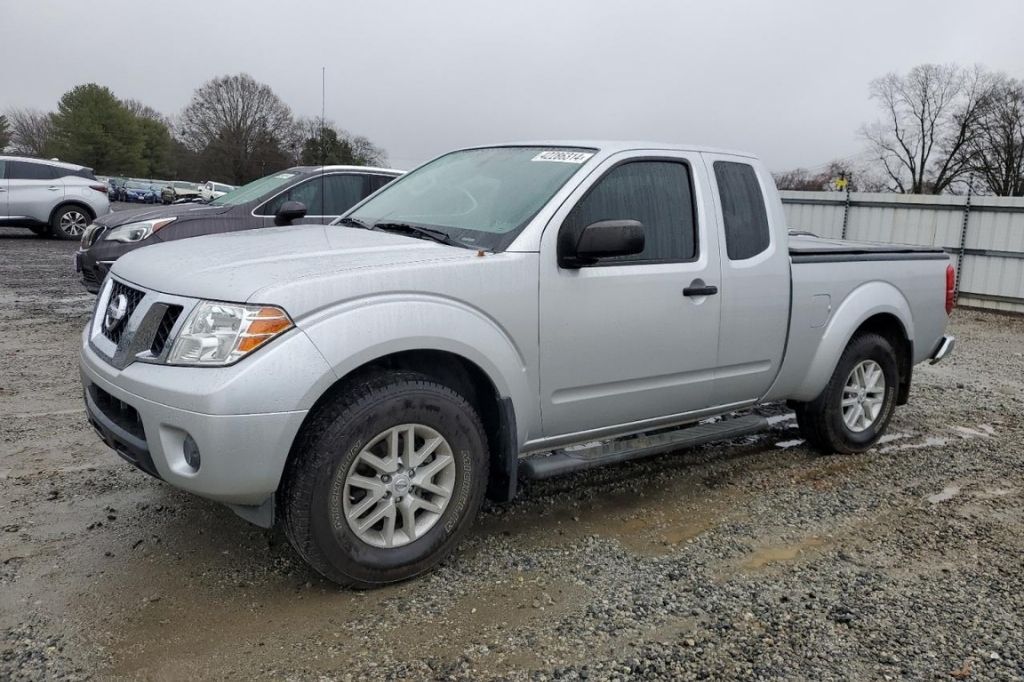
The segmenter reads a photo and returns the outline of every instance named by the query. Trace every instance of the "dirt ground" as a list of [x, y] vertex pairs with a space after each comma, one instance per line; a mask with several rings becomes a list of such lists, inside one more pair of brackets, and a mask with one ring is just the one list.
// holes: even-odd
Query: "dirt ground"
[[782, 406], [769, 407], [774, 429], [767, 434], [530, 486], [511, 505], [489, 506], [457, 554], [429, 576], [390, 588], [364, 593], [339, 590], [306, 569], [279, 532], [252, 527], [223, 507], [175, 490], [131, 468], [101, 443], [84, 420], [77, 369], [79, 338], [94, 299], [79, 286], [72, 268], [73, 243], [39, 239], [27, 231], [0, 228], [0, 533], [0, 679], [74, 678], [501, 679], [1024, 679], [1024, 319], [960, 309], [951, 321], [959, 345], [948, 363], [918, 367], [910, 404], [899, 409], [884, 443], [862, 456], [820, 457], [803, 447], [791, 416]]

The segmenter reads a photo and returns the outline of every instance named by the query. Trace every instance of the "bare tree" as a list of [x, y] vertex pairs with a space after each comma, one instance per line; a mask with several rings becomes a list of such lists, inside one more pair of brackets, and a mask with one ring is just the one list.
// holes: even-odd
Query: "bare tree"
[[267, 85], [259, 83], [247, 74], [218, 77], [209, 81], [196, 90], [191, 101], [182, 113], [178, 128], [180, 138], [188, 148], [199, 154], [206, 170], [221, 179], [242, 183], [288, 164], [290, 160], [287, 147], [294, 128], [291, 110]]
[[7, 115], [0, 114], [0, 154], [4, 151], [9, 143], [11, 138], [10, 125], [6, 116]]
[[861, 129], [880, 163], [894, 190], [904, 193], [924, 193], [937, 194], [949, 189], [950, 185], [970, 171], [964, 151], [974, 134], [992, 78], [981, 69], [966, 70], [956, 65], [925, 64], [914, 67], [906, 76], [892, 73], [873, 81], [870, 86], [871, 97], [879, 102], [885, 118]]
[[842, 159], [836, 159], [815, 170], [799, 168], [788, 171], [772, 174], [779, 190], [826, 191], [840, 191], [845, 190], [848, 183], [850, 191], [858, 191], [857, 180], [860, 174], [849, 161]]
[[991, 193], [1002, 196], [1024, 196], [1024, 83], [999, 74], [995, 78], [980, 114], [976, 133], [967, 144], [965, 157], [971, 170]]
[[343, 134], [351, 147], [353, 158], [357, 160], [360, 165], [366, 165], [383, 166], [387, 161], [387, 155], [385, 150], [375, 145], [367, 138], [363, 136], [351, 136], [343, 131]]
[[34, 109], [9, 109], [6, 114], [10, 125], [10, 145], [12, 153], [38, 157], [48, 156], [52, 150], [54, 139], [54, 133], [51, 115]]
[[122, 100], [122, 105], [131, 113], [138, 118], [153, 120], [168, 126], [170, 125], [169, 119], [151, 107], [135, 99]]

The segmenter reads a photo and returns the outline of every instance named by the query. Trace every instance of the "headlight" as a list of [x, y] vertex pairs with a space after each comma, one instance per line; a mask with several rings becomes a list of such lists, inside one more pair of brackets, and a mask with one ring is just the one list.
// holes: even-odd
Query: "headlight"
[[104, 239], [113, 241], [126, 242], [128, 243], [142, 241], [175, 220], [176, 217], [166, 218], [136, 222], [127, 224], [113, 229], [105, 235]]
[[293, 327], [293, 323], [283, 309], [271, 306], [255, 306], [204, 301], [199, 303], [186, 320], [168, 356], [167, 364], [219, 366], [231, 364]]
[[91, 247], [95, 240], [96, 232], [102, 228], [94, 223], [92, 223], [87, 226], [82, 235], [81, 242], [81, 247], [84, 249]]

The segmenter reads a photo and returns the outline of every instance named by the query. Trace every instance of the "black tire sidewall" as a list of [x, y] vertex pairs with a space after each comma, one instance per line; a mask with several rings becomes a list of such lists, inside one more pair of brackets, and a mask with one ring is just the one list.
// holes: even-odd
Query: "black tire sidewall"
[[[365, 583], [387, 583], [420, 572], [418, 565], [447, 552], [460, 536], [459, 532], [470, 523], [480, 505], [486, 485], [486, 442], [475, 415], [464, 401], [453, 400], [449, 395], [427, 389], [400, 389], [350, 414], [347, 419], [335, 421], [320, 434], [314, 445], [325, 456], [324, 465], [313, 486], [310, 500], [309, 529], [313, 541], [326, 561], [349, 579]], [[442, 516], [428, 532], [408, 545], [392, 548], [373, 547], [359, 539], [344, 518], [342, 499], [345, 477], [353, 461], [369, 441], [387, 429], [403, 423], [419, 423], [434, 429], [449, 442], [456, 464], [456, 479], [452, 497]]]
[[59, 208], [53, 216], [50, 227], [49, 234], [59, 239], [70, 241], [80, 240], [81, 236], [70, 235], [64, 232], [60, 228], [60, 219], [67, 213], [73, 211], [81, 213], [88, 217], [88, 212], [78, 206], [72, 205]]
[[[867, 449], [883, 434], [895, 410], [899, 377], [895, 354], [891, 346], [884, 338], [874, 335], [866, 335], [854, 340], [844, 353], [837, 368], [829, 398], [830, 404], [829, 417], [831, 430], [843, 441], [849, 444], [851, 450], [860, 451]], [[843, 390], [849, 376], [855, 366], [865, 360], [873, 360], [881, 367], [885, 381], [885, 394], [881, 413], [871, 426], [860, 432], [851, 431], [844, 421], [842, 408]]]

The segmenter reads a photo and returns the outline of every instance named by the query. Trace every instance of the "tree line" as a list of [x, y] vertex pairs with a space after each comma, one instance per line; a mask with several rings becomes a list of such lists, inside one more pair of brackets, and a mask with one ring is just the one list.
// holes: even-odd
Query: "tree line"
[[796, 169], [776, 174], [776, 181], [781, 189], [824, 190], [849, 186], [850, 190], [929, 194], [977, 192], [1002, 196], [1024, 196], [1024, 83], [1001, 72], [991, 72], [980, 66], [969, 68], [956, 65], [923, 64], [904, 74], [890, 73], [870, 82], [869, 96], [878, 104], [881, 116], [876, 120], [861, 127], [859, 133], [866, 147], [863, 161], [835, 160], [814, 171]]
[[296, 117], [284, 101], [268, 86], [245, 74], [216, 77], [197, 88], [185, 108], [174, 118], [166, 117], [147, 105], [132, 99], [120, 100], [109, 88], [93, 83], [76, 86], [63, 95], [52, 113], [29, 109], [10, 109], [0, 117], [0, 151], [44, 158], [56, 158], [90, 167], [100, 175], [201, 180], [211, 179], [239, 185], [288, 166], [330, 164], [383, 165], [387, 154], [365, 137], [350, 134], [327, 120]]

